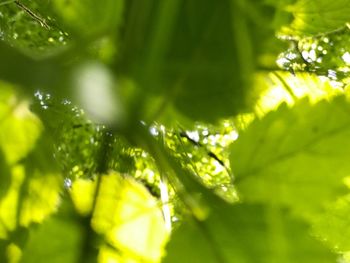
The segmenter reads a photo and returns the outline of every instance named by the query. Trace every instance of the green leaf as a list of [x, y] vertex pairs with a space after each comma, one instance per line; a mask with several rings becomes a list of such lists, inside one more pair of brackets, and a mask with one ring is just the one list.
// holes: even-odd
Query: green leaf
[[25, 168], [27, 173], [29, 177], [37, 172], [39, 172], [44, 175], [55, 174], [59, 177], [60, 171], [57, 160], [55, 160], [54, 155], [54, 147], [53, 136], [46, 130], [44, 130], [41, 135], [36, 142], [35, 148], [31, 152], [26, 155], [24, 162]]
[[12, 263], [18, 263], [21, 256], [21, 248], [26, 244], [28, 237], [28, 230], [24, 228], [19, 228], [12, 232], [11, 232], [7, 240], [0, 240], [0, 258], [1, 262]]
[[252, 34], [245, 16], [241, 14], [242, 7], [237, 6], [234, 1], [207, 2], [199, 1], [180, 1], [173, 0], [162, 2], [154, 1], [141, 4], [137, 1], [131, 2], [125, 28], [125, 33], [122, 37], [123, 48], [118, 68], [121, 72], [136, 80], [140, 90], [140, 101], [149, 93], [164, 96], [160, 109], [173, 105], [183, 114], [192, 118], [209, 121], [214, 121], [219, 117], [230, 116], [241, 110], [245, 105], [245, 95], [250, 85], [251, 77], [255, 64], [252, 43]]
[[27, 168], [22, 165], [17, 165], [11, 168], [11, 185], [6, 190], [6, 194], [0, 201], [0, 238], [8, 238], [11, 233], [12, 232], [17, 230], [19, 226], [28, 227], [34, 223], [41, 223], [46, 218], [54, 212], [56, 212], [60, 201], [60, 191], [63, 185], [63, 183], [59, 174], [49, 173], [45, 174], [37, 168], [31, 174]]
[[27, 227], [33, 222], [38, 223], [43, 221], [43, 219], [56, 210], [59, 200], [59, 192], [63, 185], [62, 179], [56, 164], [53, 160], [53, 150], [49, 147], [53, 145], [48, 139], [47, 134], [42, 132], [43, 128], [41, 122], [34, 114], [30, 112], [26, 101], [19, 101], [13, 92], [4, 88], [4, 91], [9, 91], [8, 95], [0, 97], [0, 171], [1, 187], [0, 212], [1, 228], [0, 236], [5, 237], [10, 232], [14, 231], [19, 225]]
[[10, 185], [11, 181], [11, 169], [6, 160], [6, 158], [3, 152], [0, 147], [0, 183], [1, 181], [0, 190], [0, 200], [7, 191]]
[[92, 0], [85, 1], [79, 0], [75, 1], [55, 0], [53, 2], [53, 8], [66, 26], [76, 35], [82, 37], [91, 36], [101, 34], [108, 33], [116, 29], [116, 27], [122, 20], [124, 1], [122, 0], [104, 0], [100, 1]]
[[41, 132], [42, 128], [41, 123], [36, 116], [29, 112], [28, 107], [28, 103], [25, 101], [20, 102], [16, 101], [17, 98], [13, 95], [12, 100], [5, 101], [3, 105], [3, 112], [0, 113], [3, 116], [0, 120], [0, 148], [2, 149], [8, 163], [10, 166], [26, 156], [34, 147], [35, 143]]
[[60, 66], [62, 62], [51, 60], [37, 60], [2, 42], [0, 42], [0, 79], [4, 80], [17, 85], [22, 85], [21, 94], [28, 95], [32, 95], [38, 87], [45, 88], [51, 87], [58, 82], [63, 83], [65, 77], [63, 74], [62, 67]]
[[25, 0], [17, 1], [9, 0], [7, 1], [1, 1], [1, 8], [2, 18], [0, 21], [2, 36], [1, 40], [4, 40], [12, 46], [22, 49], [32, 56], [46, 56], [56, 52], [66, 43], [67, 37], [56, 24], [50, 11], [51, 1], [37, 1]]
[[[19, 202], [18, 206], [19, 212], [18, 217], [20, 225], [27, 227], [34, 223], [41, 223], [50, 215], [57, 211], [60, 204], [60, 193], [63, 187], [63, 179], [60, 173], [52, 167], [56, 166], [51, 161], [52, 169], [50, 169], [46, 166], [41, 168], [41, 162], [37, 162], [25, 167], [26, 171], [26, 177], [18, 193], [19, 195]], [[47, 163], [50, 163], [49, 158]]]
[[350, 19], [350, 6], [348, 0], [336, 0], [332, 1], [326, 0], [313, 1], [305, 0], [299, 0], [294, 4], [287, 7], [287, 11], [293, 13], [294, 19], [290, 25], [282, 28], [281, 33], [286, 35], [297, 36], [313, 36], [334, 31], [343, 27]]
[[300, 73], [290, 74], [290, 72], [280, 71], [275, 71], [267, 74], [263, 73], [256, 75], [256, 87], [261, 90], [255, 104], [255, 112], [259, 117], [263, 117], [267, 113], [272, 110], [276, 110], [283, 102], [291, 106], [295, 104], [299, 100], [303, 98], [308, 98], [311, 105], [322, 100], [328, 100], [336, 96], [344, 94], [344, 89], [332, 86], [330, 82], [321, 79], [315, 75], [307, 73]]
[[350, 106], [343, 96], [334, 98], [331, 102], [322, 101], [312, 107], [306, 100], [298, 102], [292, 109], [284, 105], [260, 119], [255, 120], [248, 129], [241, 133], [238, 140], [232, 145], [230, 158], [232, 169], [236, 177], [236, 184], [242, 200], [250, 202], [259, 202], [286, 205], [307, 216], [321, 209], [325, 201], [332, 200], [346, 189], [341, 179], [348, 174], [349, 166], [348, 157], [350, 153], [350, 143], [348, 139], [350, 135]]
[[350, 225], [349, 217], [350, 209], [350, 195], [347, 195], [340, 198], [335, 202], [328, 205], [325, 213], [314, 219], [313, 231], [319, 236], [326, 242], [334, 249], [341, 252], [346, 252], [350, 251], [350, 242], [348, 237], [350, 233], [349, 225]]
[[241, 204], [233, 206], [215, 201], [208, 219], [204, 221], [189, 220], [188, 222], [184, 222], [173, 234], [170, 242], [167, 248], [167, 255], [163, 262], [168, 263], [182, 262], [186, 263], [195, 262], [216, 263], [214, 262], [237, 263], [267, 263], [274, 262], [293, 263], [297, 262], [302, 263], [323, 263], [336, 262], [336, 256], [329, 251], [318, 241], [314, 239], [309, 235], [307, 227], [301, 222], [289, 217], [287, 212], [274, 206], [246, 205]]
[[40, 263], [42, 262], [59, 263], [63, 262], [72, 263], [78, 262], [80, 258], [81, 249], [83, 249], [83, 228], [79, 221], [76, 220], [68, 215], [57, 214], [49, 219], [42, 224], [30, 229], [28, 241], [23, 251], [21, 263]]
[[[197, 181], [192, 174], [185, 169], [172, 157], [165, 151], [164, 146], [149, 138], [147, 148], [156, 158], [160, 170], [165, 172], [171, 182], [175, 182], [174, 187], [179, 186], [173, 179], [174, 174], [182, 183], [181, 187], [176, 188], [177, 194], [189, 209], [193, 216], [189, 220], [187, 217], [180, 227], [174, 231], [169, 244], [164, 262], [243, 262], [247, 263], [254, 262], [306, 262], [335, 262], [335, 256], [316, 241], [309, 236], [307, 227], [303, 223], [292, 218], [287, 210], [275, 205], [253, 205], [249, 204], [235, 205], [229, 205], [216, 196]], [[140, 130], [134, 132], [139, 136], [148, 136]]]
[[[115, 248], [119, 255], [123, 256], [131, 261], [158, 262], [162, 254], [164, 245], [167, 239], [168, 235], [161, 210], [157, 201], [144, 186], [129, 178], [122, 178], [120, 174], [116, 173], [108, 173], [110, 174], [101, 176], [97, 199], [91, 222], [92, 228], [98, 233], [103, 235], [106, 241], [110, 246]], [[74, 205], [78, 206], [77, 201]]]

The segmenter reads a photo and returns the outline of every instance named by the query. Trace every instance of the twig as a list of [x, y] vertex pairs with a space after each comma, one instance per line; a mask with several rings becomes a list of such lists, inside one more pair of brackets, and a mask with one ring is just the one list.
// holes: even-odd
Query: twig
[[210, 150], [204, 145], [200, 143], [200, 142], [193, 139], [189, 136], [188, 135], [185, 131], [181, 131], [179, 134], [179, 136], [185, 138], [194, 145], [200, 147], [202, 147], [207, 152], [208, 156], [212, 158], [218, 162], [226, 171], [228, 175], [232, 178], [233, 178], [230, 170], [225, 164], [224, 161], [219, 158], [215, 153]]
[[50, 29], [49, 25], [46, 23], [45, 19], [44, 19], [35, 13], [34, 12], [19, 1], [17, 0], [14, 1], [14, 2], [17, 6], [23, 10], [30, 16], [39, 23], [39, 24], [47, 29]]

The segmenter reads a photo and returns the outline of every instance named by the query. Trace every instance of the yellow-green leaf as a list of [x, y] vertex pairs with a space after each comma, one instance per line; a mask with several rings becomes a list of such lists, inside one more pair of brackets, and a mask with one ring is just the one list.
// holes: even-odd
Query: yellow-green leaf
[[230, 158], [232, 169], [236, 177], [235, 181], [242, 201], [276, 204], [288, 206], [305, 215], [309, 215], [321, 209], [326, 201], [333, 200], [346, 188], [341, 179], [348, 175], [349, 165], [348, 158], [350, 154], [350, 143], [348, 139], [350, 135], [350, 105], [342, 95], [330, 101], [322, 101], [314, 105], [310, 105], [307, 100], [300, 101], [294, 107], [290, 108], [285, 105], [280, 106], [276, 111], [271, 112], [261, 119], [255, 120], [245, 131], [241, 133], [237, 141], [233, 144], [231, 149], [232, 153]]
[[165, 226], [161, 209], [157, 201], [148, 191], [144, 186], [129, 178], [123, 179], [117, 172], [102, 176], [94, 212], [93, 211], [92, 226], [97, 232], [104, 235], [107, 242], [118, 250], [122, 256], [132, 259], [141, 259], [145, 262], [158, 262], [162, 254], [163, 249], [168, 233]]
[[350, 4], [348, 0], [332, 0], [334, 1], [324, 0], [313, 1], [307, 0], [297, 0], [295, 4], [289, 6], [285, 9], [294, 15], [294, 19], [290, 25], [282, 28], [281, 33], [288, 35], [313, 36], [334, 31], [343, 27], [350, 21]]

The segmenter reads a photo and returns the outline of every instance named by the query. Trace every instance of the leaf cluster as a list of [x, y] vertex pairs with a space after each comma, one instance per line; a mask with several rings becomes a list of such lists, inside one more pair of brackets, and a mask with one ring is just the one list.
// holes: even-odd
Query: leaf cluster
[[0, 2], [0, 262], [102, 262], [207, 262], [234, 263], [301, 262], [349, 262], [349, 208], [350, 105], [348, 91], [350, 66], [349, 35], [349, 0], [318, 1], [300, 0], [244, 0], [201, 1], [169, 0], [164, 1], [82, 0], [68, 1], [64, 0], [10, 1]]

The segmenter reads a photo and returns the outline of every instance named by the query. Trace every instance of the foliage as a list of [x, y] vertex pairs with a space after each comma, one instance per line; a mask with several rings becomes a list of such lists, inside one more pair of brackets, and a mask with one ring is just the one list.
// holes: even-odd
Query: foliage
[[0, 262], [109, 262], [236, 262], [240, 263], [295, 262], [349, 262], [349, 161], [350, 105], [348, 92], [350, 67], [349, 34], [350, 0], [317, 1], [297, 0], [251, 0], [195, 1], [175, 0], [159, 1], [87, 0], [66, 1], [58, 0], [8, 0], [0, 3]]

